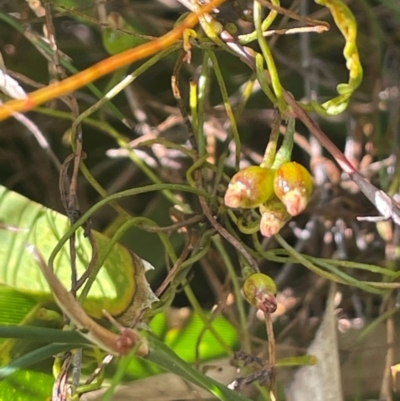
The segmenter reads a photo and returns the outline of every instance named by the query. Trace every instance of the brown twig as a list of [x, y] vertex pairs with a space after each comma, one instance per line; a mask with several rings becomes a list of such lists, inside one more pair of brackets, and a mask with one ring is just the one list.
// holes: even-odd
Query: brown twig
[[272, 10], [276, 11], [281, 14], [285, 15], [294, 20], [299, 21], [307, 25], [324, 27], [324, 31], [329, 30], [331, 25], [325, 21], [313, 19], [304, 15], [300, 15], [288, 9], [273, 4], [267, 0], [258, 0], [263, 6]]
[[159, 286], [155, 292], [155, 295], [158, 297], [162, 294], [173, 278], [181, 265], [184, 262], [188, 255], [192, 246], [191, 240], [189, 237], [186, 242], [183, 250], [181, 254], [168, 274], [161, 285]]
[[200, 196], [199, 199], [203, 212], [212, 225], [218, 233], [234, 246], [247, 260], [250, 265], [255, 272], [259, 272], [259, 268], [257, 263], [255, 260], [246, 249], [242, 243], [238, 240], [231, 234], [216, 220], [212, 214], [211, 210], [208, 205], [206, 199]]
[[277, 395], [276, 380], [276, 347], [272, 321], [270, 312], [265, 311], [264, 314], [265, 321], [268, 340], [268, 351], [269, 359], [268, 363], [270, 372], [270, 389], [276, 400]]
[[140, 224], [140, 228], [141, 228], [146, 231], [151, 232], [157, 233], [164, 232], [170, 232], [178, 230], [184, 227], [186, 227], [200, 222], [204, 220], [204, 217], [200, 215], [196, 215], [187, 219], [168, 226], [160, 227], [153, 226], [144, 224]]

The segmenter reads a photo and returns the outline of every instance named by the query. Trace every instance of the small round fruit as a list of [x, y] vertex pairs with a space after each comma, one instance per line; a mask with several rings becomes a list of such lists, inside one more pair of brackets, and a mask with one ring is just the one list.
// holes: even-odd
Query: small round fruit
[[312, 178], [310, 174], [306, 168], [300, 164], [295, 162], [288, 162], [281, 165], [276, 171], [274, 182], [274, 191], [276, 195], [282, 202], [290, 215], [295, 216], [301, 213], [306, 207], [311, 197], [313, 189]]
[[233, 176], [229, 183], [228, 188], [225, 194], [224, 201], [227, 206], [233, 208], [254, 208], [259, 206], [267, 200], [273, 193], [274, 170], [258, 166], [250, 166], [241, 170]]
[[264, 312], [273, 313], [277, 308], [277, 304], [275, 296], [277, 292], [276, 284], [270, 277], [264, 274], [260, 273], [254, 273], [247, 277], [244, 283], [243, 288], [243, 292], [246, 299], [251, 305], [255, 306], [259, 309]]

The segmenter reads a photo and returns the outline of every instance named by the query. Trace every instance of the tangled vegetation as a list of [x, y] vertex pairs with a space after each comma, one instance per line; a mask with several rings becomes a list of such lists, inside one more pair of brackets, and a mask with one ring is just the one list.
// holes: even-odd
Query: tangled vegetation
[[[394, 2], [366, 0], [263, 0], [91, 1], [87, 0], [11, 1], [0, 1], [0, 102], [0, 164], [0, 338], [0, 399], [41, 400], [52, 395], [52, 400], [77, 399], [97, 390], [99, 399], [119, 399], [120, 385], [167, 370], [225, 400], [274, 399], [296, 400], [309, 395], [303, 384], [342, 397], [341, 371], [345, 398], [373, 396], [393, 400], [397, 368], [395, 320], [399, 282], [397, 247], [400, 215], [398, 204], [398, 103], [400, 52], [398, 48], [400, 7]], [[382, 355], [378, 373], [347, 365], [341, 354], [343, 341], [336, 331], [357, 333], [344, 351], [350, 360], [366, 355], [352, 353], [372, 339]], [[199, 364], [222, 357], [229, 358], [238, 370], [224, 385], [206, 375]], [[301, 384], [291, 375], [295, 367], [317, 373], [317, 380], [308, 372]], [[359, 383], [346, 384], [346, 377], [358, 377]], [[374, 335], [383, 326], [386, 330], [377, 341]]]

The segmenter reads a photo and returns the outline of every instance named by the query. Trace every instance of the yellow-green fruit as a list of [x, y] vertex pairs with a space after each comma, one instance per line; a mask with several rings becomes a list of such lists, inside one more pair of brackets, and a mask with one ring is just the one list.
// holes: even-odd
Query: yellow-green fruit
[[264, 168], [259, 166], [251, 166], [241, 170], [233, 176], [230, 182], [224, 198], [224, 201], [227, 206], [233, 208], [254, 208], [259, 206], [265, 202], [273, 193], [274, 171], [268, 168]]
[[310, 199], [313, 190], [312, 177], [306, 168], [300, 164], [295, 162], [288, 162], [283, 164], [276, 170], [274, 182], [274, 191], [276, 195], [286, 207], [288, 213], [293, 216], [300, 214], [306, 207]]
[[243, 288], [243, 292], [246, 299], [251, 305], [255, 306], [264, 312], [272, 313], [276, 311], [277, 305], [275, 296], [277, 292], [276, 284], [270, 277], [264, 274], [260, 273], [254, 273], [247, 277], [244, 283]]
[[268, 237], [277, 234], [280, 230], [292, 216], [288, 212], [284, 204], [275, 196], [271, 198], [259, 208], [261, 214], [260, 227], [260, 231], [263, 236]]

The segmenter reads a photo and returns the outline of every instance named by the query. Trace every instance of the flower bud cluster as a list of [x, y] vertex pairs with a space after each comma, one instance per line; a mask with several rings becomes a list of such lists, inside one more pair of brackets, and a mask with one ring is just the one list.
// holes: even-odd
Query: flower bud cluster
[[228, 186], [224, 199], [225, 204], [231, 208], [254, 208], [259, 207], [261, 215], [260, 230], [263, 236], [269, 237], [277, 233], [290, 218], [299, 214], [305, 209], [311, 197], [313, 188], [312, 179], [311, 175], [305, 167], [298, 163], [290, 161], [282, 164], [276, 169], [259, 166], [251, 166], [241, 170], [233, 176]]

